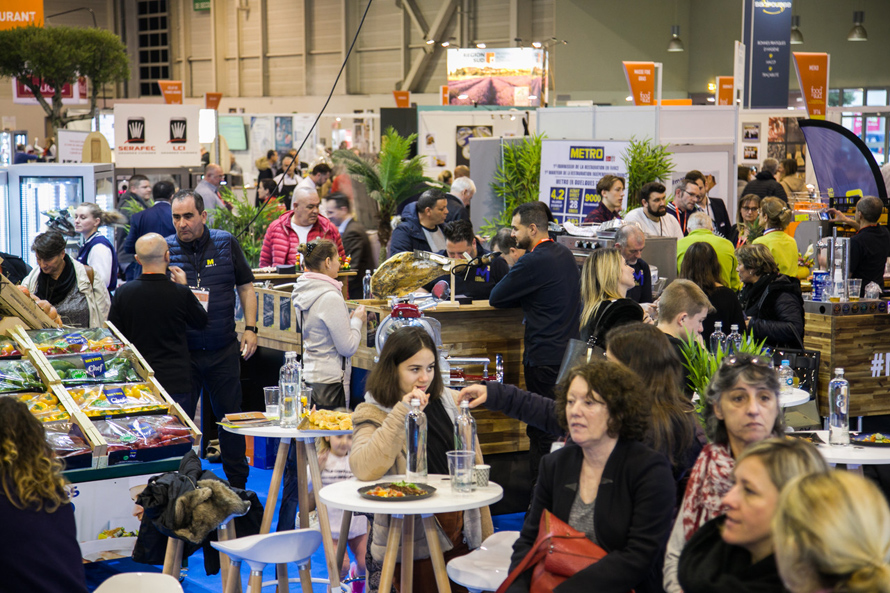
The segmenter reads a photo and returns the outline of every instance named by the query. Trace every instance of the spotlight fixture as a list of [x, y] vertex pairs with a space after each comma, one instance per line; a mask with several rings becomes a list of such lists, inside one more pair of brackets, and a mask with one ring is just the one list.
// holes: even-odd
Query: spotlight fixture
[[468, 95], [466, 94], [461, 94], [456, 97], [460, 100], [466, 100], [468, 97]]
[[671, 28], [671, 33], [672, 37], [667, 48], [667, 52], [683, 52], [685, 49], [681, 39], [679, 38], [680, 29], [679, 25], [673, 25]]
[[867, 32], [862, 24], [864, 21], [864, 11], [854, 11], [853, 22], [854, 20], [854, 25], [848, 34], [847, 39], [849, 41], [868, 41]]
[[542, 47], [542, 43], [537, 41], [531, 43], [532, 47], [536, 49], [540, 49]]
[[484, 49], [486, 48], [486, 44], [484, 43], [477, 43], [476, 46], [479, 49]]
[[633, 101], [633, 96], [631, 95], [632, 96], [627, 96], [625, 99], [625, 101], [629, 102]]
[[336, 117], [335, 119], [338, 123], [339, 121], [340, 123], [341, 119], [340, 117]]
[[433, 39], [429, 39], [424, 42], [428, 45], [432, 45], [435, 44], [435, 40]]
[[534, 100], [538, 99], [538, 96], [536, 95], [529, 95], [528, 99], [530, 100]]
[[715, 98], [713, 97], [707, 97], [707, 102], [713, 103], [715, 102]]
[[510, 115], [510, 120], [513, 121], [515, 121], [515, 115], [510, 114], [512, 115]]
[[446, 40], [441, 43], [442, 48], [446, 48], [450, 46], [450, 41]]
[[800, 44], [804, 43], [804, 38], [799, 28], [800, 24], [800, 15], [792, 15], [792, 24], [790, 38], [790, 44]]

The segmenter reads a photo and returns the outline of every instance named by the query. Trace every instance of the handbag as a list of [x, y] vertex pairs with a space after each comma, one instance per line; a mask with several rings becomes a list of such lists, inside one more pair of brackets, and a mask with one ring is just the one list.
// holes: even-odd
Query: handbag
[[538, 536], [535, 543], [520, 563], [511, 572], [498, 589], [496, 593], [504, 593], [517, 578], [528, 569], [533, 568], [529, 593], [548, 593], [570, 577], [606, 556], [607, 552], [601, 547], [593, 542], [583, 533], [573, 528], [545, 509], [540, 519]]
[[595, 316], [593, 325], [594, 329], [587, 342], [576, 339], [570, 339], [565, 352], [557, 375], [556, 384], [560, 384], [567, 378], [570, 371], [577, 366], [587, 364], [594, 360], [601, 360], [605, 354], [604, 338], [601, 329], [601, 323], [607, 312], [611, 307], [612, 301], [605, 306], [598, 309]]

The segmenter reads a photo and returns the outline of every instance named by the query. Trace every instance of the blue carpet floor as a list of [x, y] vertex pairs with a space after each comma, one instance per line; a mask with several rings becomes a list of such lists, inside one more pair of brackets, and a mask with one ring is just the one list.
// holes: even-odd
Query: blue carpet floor
[[[134, 563], [131, 559], [123, 559], [108, 561], [96, 562], [85, 565], [88, 589], [92, 592], [103, 582], [115, 574], [129, 572], [161, 572], [162, 567]], [[185, 593], [218, 593], [223, 590], [220, 575], [208, 576], [204, 574], [203, 561], [203, 552], [199, 550], [188, 559], [189, 569], [182, 586]], [[265, 502], [273, 470], [263, 470], [251, 467], [247, 488], [256, 492]], [[517, 513], [492, 517], [495, 531], [519, 531], [525, 514]], [[327, 572], [323, 550], [321, 548], [312, 556], [311, 573], [313, 578], [327, 579]], [[204, 467], [225, 478], [220, 464], [208, 464], [205, 459]], [[275, 577], [274, 567], [270, 566], [264, 571], [264, 581], [272, 581]], [[313, 587], [314, 593], [323, 593], [328, 589], [326, 584], [316, 583]], [[288, 569], [290, 578], [298, 578], [297, 565], [290, 565]], [[245, 563], [242, 567], [242, 580], [246, 584], [249, 573], [249, 569]], [[281, 489], [276, 504], [275, 520], [272, 527], [275, 528], [281, 500]], [[290, 591], [301, 591], [299, 583], [291, 583]]]

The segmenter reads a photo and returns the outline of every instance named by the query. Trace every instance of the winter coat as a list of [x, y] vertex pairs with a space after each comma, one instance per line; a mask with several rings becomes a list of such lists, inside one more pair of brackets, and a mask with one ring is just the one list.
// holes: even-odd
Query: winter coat
[[780, 182], [788, 197], [790, 197], [796, 193], [801, 192], [806, 192], [806, 184], [805, 180], [795, 175], [785, 176]]
[[774, 178], [773, 174], [766, 171], [762, 171], [756, 174], [756, 178], [748, 183], [740, 195], [755, 194], [762, 198], [769, 197], [776, 197], [786, 202], [788, 201], [786, 193], [782, 185]]
[[[371, 394], [366, 393], [365, 403], [359, 404], [353, 415], [353, 444], [349, 458], [351, 469], [358, 480], [377, 480], [386, 475], [404, 475], [407, 467], [407, 457], [405, 433], [405, 420], [410, 407], [400, 401], [391, 410], [376, 402]], [[484, 539], [494, 532], [489, 507], [464, 511], [464, 536], [470, 549], [478, 548]], [[375, 560], [383, 561], [389, 528], [390, 515], [374, 515], [373, 535], [369, 547]], [[414, 558], [418, 559], [429, 558], [429, 553], [420, 516], [415, 516]], [[441, 396], [444, 408], [453, 421], [459, 413], [453, 393], [446, 388]], [[453, 544], [439, 527], [440, 543], [444, 551], [450, 550]], [[476, 464], [484, 463], [478, 439], [476, 445]]]
[[[393, 230], [388, 248], [388, 258], [400, 252], [419, 250], [434, 252], [427, 240], [422, 227], [417, 216], [416, 207], [416, 203], [412, 203], [405, 207], [401, 215], [401, 223]], [[444, 225], [439, 225], [438, 229], [444, 229]]]
[[[72, 257], [71, 262], [75, 269], [77, 289], [85, 296], [89, 310], [89, 327], [102, 327], [108, 316], [111, 302], [105, 279], [100, 275], [94, 272], [93, 279], [91, 283], [86, 267]], [[36, 293], [38, 276], [41, 272], [40, 267], [35, 267], [22, 281], [22, 285], [26, 287], [32, 295]]]
[[[298, 264], [297, 249], [300, 243], [299, 237], [291, 224], [292, 210], [286, 212], [270, 224], [264, 238], [260, 258], [260, 267], [279, 265], [294, 265]], [[308, 233], [308, 242], [318, 238], [327, 239], [335, 243], [340, 258], [345, 258], [345, 253], [337, 227], [321, 214]]]
[[298, 278], [291, 297], [298, 316], [303, 348], [303, 363], [304, 380], [309, 383], [337, 383], [342, 381], [346, 367], [343, 359], [348, 359], [356, 353], [361, 342], [363, 322], [357, 318], [351, 319], [337, 281], [312, 272], [304, 274]]
[[803, 348], [804, 324], [804, 308], [799, 286], [793, 280], [782, 274], [770, 274], [762, 277], [755, 284], [746, 284], [741, 294], [740, 300], [746, 316], [750, 318], [747, 328], [752, 332], [755, 340], [765, 339], [769, 347]]

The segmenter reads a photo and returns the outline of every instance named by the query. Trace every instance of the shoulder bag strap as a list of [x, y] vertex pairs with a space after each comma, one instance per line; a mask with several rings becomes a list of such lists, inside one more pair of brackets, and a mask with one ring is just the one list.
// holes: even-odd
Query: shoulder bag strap
[[548, 543], [552, 536], [550, 532], [550, 512], [544, 509], [539, 527], [539, 533], [534, 545], [528, 552], [519, 564], [513, 569], [505, 580], [498, 588], [496, 593], [505, 593], [512, 583], [523, 573], [534, 566], [543, 558], [547, 551], [548, 547]]

